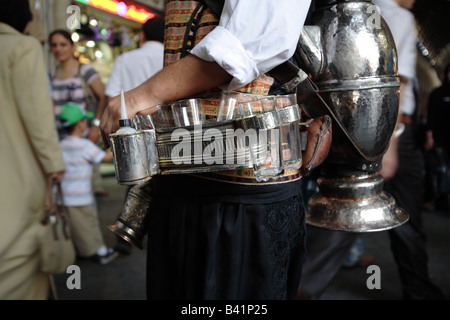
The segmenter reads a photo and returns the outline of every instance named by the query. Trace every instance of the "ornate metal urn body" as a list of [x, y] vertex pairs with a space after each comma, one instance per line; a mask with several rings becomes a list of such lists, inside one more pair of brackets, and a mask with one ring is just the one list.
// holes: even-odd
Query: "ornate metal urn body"
[[400, 225], [408, 220], [408, 215], [401, 209], [397, 207], [392, 196], [383, 191], [383, 180], [378, 172], [381, 168], [381, 160], [389, 145], [390, 138], [395, 128], [399, 105], [399, 79], [397, 71], [397, 56], [394, 41], [387, 25], [370, 0], [318, 0], [312, 16], [313, 25], [304, 27], [298, 46], [298, 54], [303, 62], [302, 68], [311, 75], [320, 95], [330, 108], [334, 116], [333, 131], [333, 142], [328, 156], [324, 163], [318, 180], [319, 192], [312, 196], [308, 205], [307, 222], [312, 225], [330, 229], [357, 232], [364, 232], [386, 230]]

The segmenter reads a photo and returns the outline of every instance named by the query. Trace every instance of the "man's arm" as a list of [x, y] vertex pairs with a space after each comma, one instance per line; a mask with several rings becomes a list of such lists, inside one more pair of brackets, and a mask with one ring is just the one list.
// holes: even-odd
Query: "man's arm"
[[[164, 68], [158, 73], [138, 87], [125, 93], [125, 101], [127, 108], [128, 118], [132, 118], [138, 113], [146, 115], [155, 111], [153, 107], [164, 102], [181, 99], [224, 84], [230, 81], [233, 78], [221, 67], [217, 63], [205, 61], [192, 55], [190, 55]], [[120, 96], [112, 97], [104, 112], [101, 121], [100, 128], [102, 132], [102, 136], [105, 147], [109, 148], [109, 142], [108, 135], [115, 132], [119, 129], [119, 121], [121, 117], [121, 101]]]

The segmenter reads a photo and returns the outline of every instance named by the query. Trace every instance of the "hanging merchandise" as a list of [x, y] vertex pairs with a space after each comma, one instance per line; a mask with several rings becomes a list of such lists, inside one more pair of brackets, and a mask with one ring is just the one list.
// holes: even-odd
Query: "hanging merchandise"
[[139, 34], [142, 28], [142, 24], [151, 18], [162, 15], [162, 13], [147, 6], [133, 1], [126, 0], [122, 1], [108, 0], [76, 0], [75, 3], [79, 6], [81, 15], [80, 20], [81, 28], [77, 29], [72, 35], [73, 40], [76, 45], [76, 56], [81, 62], [91, 64], [100, 75], [103, 83], [106, 84], [113, 67], [115, 59], [122, 53], [138, 48]]

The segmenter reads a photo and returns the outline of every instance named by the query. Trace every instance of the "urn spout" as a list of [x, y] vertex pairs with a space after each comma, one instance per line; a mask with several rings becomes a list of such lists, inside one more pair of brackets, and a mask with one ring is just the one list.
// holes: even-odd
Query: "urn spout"
[[313, 78], [321, 73], [322, 70], [325, 63], [325, 59], [323, 49], [321, 43], [321, 30], [319, 26], [311, 25], [305, 25], [302, 30], [299, 40], [297, 44], [297, 49], [296, 53], [297, 55], [298, 61], [302, 61], [304, 70], [312, 76]]

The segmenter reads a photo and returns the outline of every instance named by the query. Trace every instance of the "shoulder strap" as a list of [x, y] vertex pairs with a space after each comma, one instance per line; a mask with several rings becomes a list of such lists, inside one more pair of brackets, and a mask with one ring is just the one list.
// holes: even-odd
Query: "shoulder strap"
[[189, 54], [190, 50], [194, 47], [194, 44], [196, 36], [199, 23], [204, 11], [206, 8], [203, 1], [199, 1], [190, 18], [187, 24], [182, 47], [181, 52], [181, 58], [182, 58]]

